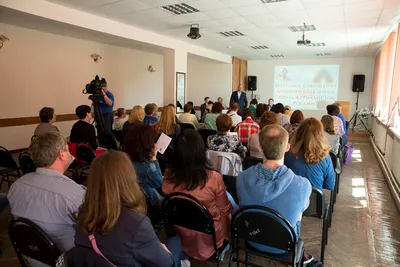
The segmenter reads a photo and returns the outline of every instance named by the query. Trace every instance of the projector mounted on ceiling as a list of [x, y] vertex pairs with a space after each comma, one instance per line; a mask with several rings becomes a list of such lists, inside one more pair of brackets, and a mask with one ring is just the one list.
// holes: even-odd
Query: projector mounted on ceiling
[[297, 41], [297, 45], [307, 45], [311, 44], [311, 41], [305, 38], [305, 33], [306, 25], [304, 22], [304, 28], [303, 32], [302, 39], [301, 39]]
[[200, 38], [201, 36], [199, 32], [199, 24], [192, 24], [190, 28], [190, 31], [188, 35], [186, 35], [190, 38], [195, 40], [196, 39]]

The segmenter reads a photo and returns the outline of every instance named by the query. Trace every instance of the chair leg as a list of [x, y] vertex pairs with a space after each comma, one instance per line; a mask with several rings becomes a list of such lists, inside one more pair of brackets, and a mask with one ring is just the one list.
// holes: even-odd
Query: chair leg
[[327, 218], [324, 218], [323, 223], [322, 235], [321, 248], [321, 253], [320, 260], [323, 264], [324, 260], [325, 248], [327, 244], [327, 230], [328, 232], [327, 223]]
[[247, 267], [248, 265], [248, 253], [246, 250], [245, 258], [245, 262], [246, 262], [245, 266]]
[[6, 179], [8, 186], [9, 190], [11, 186], [11, 184], [9, 178], [9, 174], [8, 176], [7, 174]]
[[340, 180], [340, 174], [336, 175], [338, 176], [337, 183], [337, 194], [339, 194]]
[[233, 250], [232, 250], [230, 255], [228, 267], [231, 267], [232, 262], [234, 253]]

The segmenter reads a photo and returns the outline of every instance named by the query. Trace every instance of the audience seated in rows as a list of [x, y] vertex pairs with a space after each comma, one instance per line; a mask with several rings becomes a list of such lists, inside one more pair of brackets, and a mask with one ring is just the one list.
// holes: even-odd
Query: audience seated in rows
[[208, 101], [209, 103], [210, 99], [209, 97], [205, 97], [204, 99], [204, 103], [203, 104], [202, 103], [200, 107], [201, 113], [201, 119], [203, 120], [205, 116], [207, 105], [208, 107]]
[[237, 103], [232, 103], [230, 107], [230, 111], [227, 114], [231, 117], [232, 121], [232, 127], [237, 127], [235, 126], [241, 122], [242, 122], [242, 118], [239, 114], [238, 116], [239, 106]]
[[340, 136], [335, 133], [334, 120], [331, 115], [325, 115], [321, 118], [321, 122], [324, 128], [324, 133], [329, 145], [330, 145], [332, 151], [337, 155], [338, 155], [340, 144]]
[[122, 131], [123, 133], [123, 137], [128, 133], [130, 129], [133, 125], [143, 123], [143, 121], [145, 117], [145, 112], [142, 106], [137, 105], [133, 107], [130, 113], [128, 120], [124, 123]]
[[[75, 112], [79, 119], [73, 126], [71, 130], [70, 137], [70, 142], [75, 145], [80, 142], [89, 144], [92, 149], [96, 150], [98, 146], [95, 128], [90, 122], [92, 118], [91, 110], [90, 106], [86, 105], [82, 105], [77, 107]], [[70, 146], [71, 152], [75, 155], [75, 150]]]
[[259, 122], [261, 117], [264, 113], [264, 112], [268, 110], [268, 106], [265, 104], [259, 103], [256, 108], [256, 114], [255, 121], [258, 123]]
[[308, 118], [302, 122], [290, 140], [290, 151], [285, 156], [285, 165], [298, 175], [305, 177], [310, 181], [312, 185], [320, 189], [324, 189], [333, 190], [335, 182], [335, 178], [332, 161], [329, 154], [330, 148], [327, 142], [321, 122], [314, 118]]
[[[199, 133], [190, 129], [182, 132], [178, 138], [177, 143], [175, 148], [174, 159], [172, 168], [166, 170], [163, 183], [162, 190], [166, 195], [175, 192], [183, 192], [191, 195], [201, 201], [207, 208], [213, 217], [215, 226], [217, 247], [221, 247], [225, 239], [229, 239], [229, 223], [231, 216], [232, 206], [228, 198], [223, 180], [221, 174], [212, 170], [206, 157], [206, 147]], [[203, 233], [178, 227], [176, 227], [178, 234], [182, 241], [182, 250], [189, 256], [199, 260], [205, 260], [211, 257], [214, 253], [213, 241], [211, 236]]]
[[206, 125], [207, 129], [217, 130], [216, 121], [217, 117], [222, 113], [223, 109], [223, 107], [221, 103], [219, 102], [215, 102], [212, 107], [211, 112], [211, 113], [206, 114], [204, 121], [205, 125]]
[[75, 245], [79, 247], [90, 248], [95, 244], [108, 261], [117, 266], [143, 266], [166, 267], [180, 266], [181, 247], [179, 238], [175, 237], [169, 240], [165, 245], [160, 242], [154, 231], [151, 222], [146, 215], [146, 202], [137, 180], [137, 176], [130, 160], [126, 154], [116, 151], [111, 151], [97, 158], [92, 162], [89, 172], [87, 192], [77, 215], [77, 227], [75, 237]]
[[344, 135], [342, 135], [343, 143], [343, 145], [346, 145], [348, 141], [348, 131], [345, 118], [344, 117], [341, 113], [342, 113], [342, 105], [338, 102], [334, 102], [336, 103], [332, 104], [338, 107], [339, 107], [339, 114], [337, 115], [341, 120], [343, 125], [344, 131]]
[[161, 197], [162, 173], [156, 157], [157, 153], [155, 146], [157, 139], [157, 134], [155, 130], [152, 126], [143, 123], [134, 125], [124, 137], [123, 151], [129, 155], [133, 163], [134, 168], [138, 177], [139, 183], [149, 197], [153, 206], [161, 206], [162, 197]]
[[126, 119], [126, 110], [123, 108], [118, 108], [117, 111], [117, 117], [114, 121], [113, 126], [113, 130], [118, 131], [122, 131], [123, 125], [125, 123]]
[[191, 113], [191, 114], [195, 115], [198, 121], [200, 121], [201, 118], [200, 118], [198, 114], [195, 110], [194, 107], [194, 103], [192, 101], [188, 101], [187, 104], [190, 104], [192, 106]]
[[[262, 158], [264, 157], [264, 155], [261, 149], [260, 150], [259, 139], [259, 134], [254, 134], [250, 136], [247, 146], [251, 157]], [[269, 125], [278, 124], [278, 121], [275, 113], [270, 111], [265, 111], [263, 115], [261, 117], [260, 123], [260, 127], [262, 130], [265, 126]]]
[[243, 111], [243, 116], [244, 120], [236, 126], [236, 131], [238, 134], [239, 138], [242, 143], [247, 144], [250, 136], [254, 134], [258, 134], [260, 130], [260, 126], [254, 121], [254, 117], [252, 112], [249, 108], [245, 108]]
[[278, 124], [281, 126], [284, 126], [286, 124], [290, 124], [290, 117], [288, 115], [284, 114], [285, 110], [283, 104], [281, 103], [279, 103], [275, 105], [275, 112], [277, 116], [278, 120]]
[[[309, 199], [312, 190], [310, 182], [305, 178], [297, 175], [283, 164], [284, 155], [290, 148], [288, 142], [289, 136], [286, 130], [278, 125], [267, 125], [260, 131], [260, 145], [264, 155], [264, 161], [244, 171], [237, 176], [236, 183], [236, 189], [240, 207], [252, 205], [258, 205], [273, 209], [286, 218], [294, 229], [298, 239], [300, 236], [300, 229], [302, 214], [308, 207], [309, 203]], [[284, 252], [277, 249], [251, 242], [250, 245], [259, 250], [274, 253]], [[305, 263], [309, 263], [312, 259], [310, 255], [305, 255]]]
[[285, 110], [284, 114], [288, 115], [290, 118], [291, 114], [291, 106], [290, 105], [286, 105], [284, 106]]
[[299, 127], [300, 123], [305, 119], [304, 116], [303, 112], [299, 110], [295, 110], [291, 116], [290, 119], [290, 123], [284, 125], [283, 127], [288, 131], [289, 135], [293, 134], [295, 130]]
[[197, 117], [193, 114], [191, 112], [193, 107], [194, 106], [188, 103], [184, 105], [184, 113], [180, 114], [179, 118], [179, 122], [193, 125], [196, 128], [194, 129], [198, 129], [200, 125], [199, 124]]
[[232, 120], [230, 116], [226, 114], [222, 114], [217, 117], [216, 121], [217, 129], [217, 134], [208, 137], [207, 142], [207, 147], [211, 150], [215, 151], [226, 152], [237, 153], [240, 157], [244, 158], [246, 154], [246, 150], [238, 138], [237, 134], [231, 134], [229, 133], [232, 126]]
[[149, 125], [152, 126], [157, 123], [158, 119], [156, 115], [158, 111], [158, 106], [154, 103], [149, 103], [151, 104], [147, 104], [144, 109], [145, 113], [145, 116], [143, 121], [144, 123]]
[[56, 120], [56, 116], [53, 108], [49, 107], [43, 107], [40, 111], [39, 113], [40, 121], [39, 125], [35, 128], [34, 134], [35, 136], [48, 132], [59, 132], [58, 128], [54, 125], [53, 124]]
[[256, 111], [258, 103], [257, 99], [253, 99], [250, 101], [249, 108], [252, 112], [255, 119], [257, 116], [257, 115]]
[[[74, 247], [75, 223], [74, 214], [82, 203], [85, 192], [85, 187], [78, 184], [68, 177], [63, 174], [73, 161], [73, 157], [69, 152], [66, 139], [60, 133], [54, 132], [48, 132], [37, 136], [30, 144], [29, 151], [34, 163], [37, 168], [35, 172], [29, 173], [18, 179], [13, 183], [8, 193], [8, 198], [13, 216], [26, 218], [32, 221], [40, 227], [54, 242], [61, 253]], [[31, 259], [29, 261], [32, 267], [43, 266], [48, 266]]]
[[344, 127], [342, 120], [338, 117], [340, 110], [340, 109], [338, 106], [334, 105], [329, 105], [326, 107], [328, 115], [331, 115], [334, 120], [335, 133], [341, 136], [342, 136], [345, 134]]

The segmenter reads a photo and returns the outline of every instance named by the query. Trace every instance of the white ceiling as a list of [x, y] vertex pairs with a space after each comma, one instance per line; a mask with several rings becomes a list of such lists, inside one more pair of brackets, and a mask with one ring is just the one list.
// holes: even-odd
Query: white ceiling
[[[289, 0], [282, 2], [264, 4], [259, 0], [46, 0], [143, 28], [235, 56], [247, 59], [273, 59], [271, 55], [282, 54], [286, 58], [316, 58], [318, 53], [330, 53], [332, 57], [359, 56], [373, 56], [376, 52], [377, 48], [400, 17], [400, 0]], [[306, 38], [315, 43], [325, 43], [326, 47], [309, 47], [299, 46], [295, 43], [301, 38], [302, 32], [292, 33], [287, 27], [301, 25], [305, 24], [314, 24], [318, 31], [306, 32]], [[173, 15], [158, 8], [163, 5], [175, 4], [186, 3], [198, 9], [201, 12], [182, 15]], [[195, 40], [191, 40], [186, 36], [189, 31], [190, 24], [200, 24], [202, 38]], [[242, 32], [245, 36], [231, 37], [224, 37], [217, 32], [236, 30]], [[264, 45], [270, 47], [266, 50], [254, 50], [249, 46]]]

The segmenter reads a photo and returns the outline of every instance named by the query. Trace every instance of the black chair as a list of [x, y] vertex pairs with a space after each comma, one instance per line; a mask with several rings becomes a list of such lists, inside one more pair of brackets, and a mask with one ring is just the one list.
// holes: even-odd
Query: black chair
[[218, 132], [217, 131], [210, 129], [199, 129], [198, 132], [201, 136], [205, 144], [207, 145], [207, 140], [209, 136], [214, 135]]
[[236, 132], [236, 126], [230, 128], [230, 132]]
[[331, 190], [330, 202], [329, 221], [329, 227], [331, 227], [334, 210], [334, 206], [336, 202], [336, 198], [338, 189], [337, 188], [339, 184], [340, 174], [340, 173], [338, 174], [336, 170], [337, 164], [337, 157], [335, 153], [331, 151], [332, 152], [329, 152], [332, 162], [335, 174], [335, 186], [333, 190]]
[[24, 218], [18, 218], [11, 221], [9, 225], [9, 236], [20, 263], [22, 267], [27, 267], [23, 258], [23, 255], [31, 258], [50, 266], [55, 266], [57, 258], [61, 255], [58, 249], [48, 235], [39, 227], [35, 224], [29, 220]]
[[209, 211], [201, 202], [191, 195], [180, 192], [176, 192], [166, 196], [162, 204], [162, 212], [164, 216], [164, 221], [166, 229], [169, 230], [174, 225], [193, 230], [199, 232], [207, 234], [212, 236], [213, 244], [217, 259], [217, 266], [219, 266], [219, 259], [222, 252], [230, 242], [225, 239], [222, 246], [218, 248], [217, 245], [213, 218]]
[[24, 175], [25, 174], [37, 171], [36, 170], [36, 167], [29, 153], [27, 152], [21, 152], [19, 155], [19, 165]]
[[12, 177], [19, 177], [21, 176], [20, 172], [20, 168], [17, 165], [17, 164], [12, 157], [11, 153], [5, 148], [1, 146], [0, 147], [0, 176], [2, 177], [0, 183], [0, 189], [4, 180], [5, 181], [7, 182], [9, 189], [12, 183], [9, 178]]
[[187, 129], [191, 129], [195, 130], [195, 129], [194, 125], [193, 125], [189, 123], [179, 123], [180, 126], [182, 131]]
[[249, 157], [246, 156], [243, 161], [243, 171], [251, 167], [252, 166], [257, 165], [259, 163], [263, 163], [263, 159], [249, 156]]
[[76, 146], [76, 170], [74, 171], [76, 179], [81, 183], [83, 178], [87, 176], [88, 174], [87, 172], [89, 168], [92, 161], [96, 156], [92, 148], [87, 143], [79, 142]]
[[164, 226], [164, 221], [163, 223], [162, 216], [161, 207], [152, 205], [152, 202], [150, 197], [141, 186], [141, 190], [146, 200], [147, 208], [147, 212], [146, 214], [147, 216], [150, 220], [154, 229], [157, 234], [158, 235], [161, 230]]
[[[291, 266], [303, 266], [304, 242], [300, 239], [296, 242], [296, 234], [293, 228], [287, 220], [274, 210], [261, 206], [247, 206], [237, 211], [233, 216], [231, 223], [231, 240], [232, 250], [229, 262], [229, 267], [234, 262], [245, 264], [247, 266], [263, 267], [264, 266], [249, 262], [248, 255], [250, 254], [285, 263]], [[248, 242], [253, 242], [285, 251], [283, 254], [277, 254], [260, 251], [252, 247]], [[241, 259], [239, 254], [242, 249], [245, 253], [245, 260]]]
[[239, 203], [237, 195], [236, 184], [236, 176], [227, 175], [223, 175], [223, 180], [226, 187], [226, 191], [229, 192], [237, 204]]
[[98, 135], [98, 139], [99, 143], [100, 146], [109, 150], [111, 149], [118, 150], [118, 146], [115, 137], [111, 134], [105, 131], [101, 131]]
[[325, 247], [328, 242], [328, 236], [329, 210], [329, 206], [326, 202], [326, 199], [323, 191], [313, 186], [312, 191], [310, 198], [310, 203], [307, 209], [303, 212], [303, 216], [308, 217], [313, 217], [318, 218], [323, 220], [322, 234], [321, 247], [321, 251], [320, 260], [323, 264], [324, 260]]
[[81, 266], [81, 267], [85, 266], [106, 267], [110, 267], [110, 263], [98, 254], [91, 248], [80, 246], [76, 246], [63, 253], [58, 259], [56, 265], [58, 267]]
[[122, 138], [122, 130], [112, 130], [112, 132], [115, 138], [118, 142], [121, 142]]

